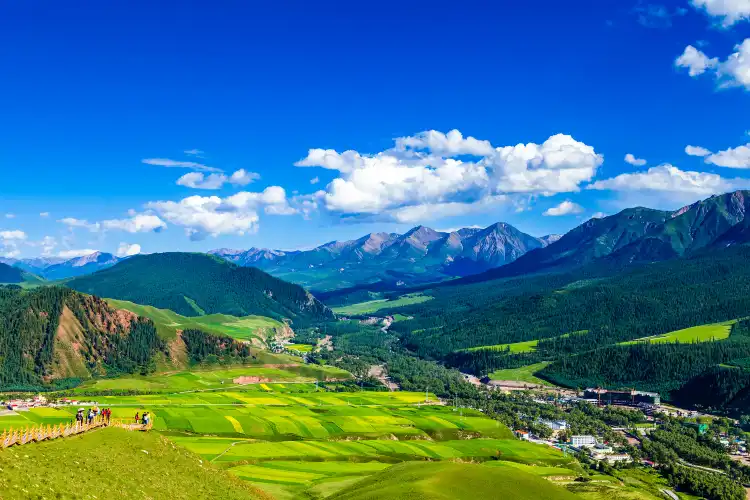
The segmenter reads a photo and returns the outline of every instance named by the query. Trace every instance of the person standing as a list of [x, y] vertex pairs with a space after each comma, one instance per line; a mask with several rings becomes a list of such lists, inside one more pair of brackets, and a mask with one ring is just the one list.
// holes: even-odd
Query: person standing
[[139, 423], [140, 419], [139, 412], [136, 412], [135, 417], [135, 422], [136, 424]]

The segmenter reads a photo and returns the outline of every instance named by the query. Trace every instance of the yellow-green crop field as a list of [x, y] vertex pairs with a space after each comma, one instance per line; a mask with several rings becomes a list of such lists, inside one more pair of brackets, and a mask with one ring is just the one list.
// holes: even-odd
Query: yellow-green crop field
[[256, 377], [262, 381], [271, 380], [285, 382], [313, 382], [317, 380], [345, 380], [352, 377], [349, 373], [334, 367], [322, 365], [300, 364], [298, 358], [293, 362], [293, 358], [276, 355], [272, 361], [286, 361], [280, 368], [252, 365], [222, 369], [185, 371], [145, 376], [130, 376], [108, 379], [98, 379], [87, 381], [74, 391], [80, 394], [88, 394], [104, 391], [173, 392], [228, 388], [235, 385], [234, 380], [243, 377]]
[[660, 335], [652, 336], [621, 343], [620, 345], [629, 345], [648, 342], [651, 343], [683, 343], [704, 342], [717, 340], [724, 340], [728, 338], [731, 332], [732, 326], [739, 320], [732, 320], [726, 322], [702, 325], [675, 331]]
[[[537, 467], [555, 476], [569, 476], [576, 462], [553, 448], [517, 440], [506, 426], [476, 410], [464, 408], [460, 411], [438, 403], [434, 395], [418, 392], [352, 391], [350, 386], [299, 381], [299, 374], [287, 368], [256, 367], [190, 372], [97, 381], [86, 388], [143, 391], [149, 394], [78, 396], [112, 410], [113, 418], [132, 419], [136, 413], [150, 412], [154, 422], [153, 432], [160, 432], [178, 445], [264, 490], [278, 500], [302, 498], [326, 498], [368, 477], [405, 461], [499, 461]], [[0, 417], [0, 429], [71, 422], [78, 407], [70, 405], [53, 408], [37, 408]], [[226, 383], [239, 374], [247, 376], [248, 370], [273, 380], [245, 385]]]

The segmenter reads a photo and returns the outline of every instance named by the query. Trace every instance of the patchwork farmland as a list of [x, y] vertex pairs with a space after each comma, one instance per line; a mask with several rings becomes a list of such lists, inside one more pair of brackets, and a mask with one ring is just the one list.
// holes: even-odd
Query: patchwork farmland
[[[154, 392], [149, 394], [80, 396], [81, 399], [92, 399], [101, 407], [110, 407], [114, 418], [133, 418], [136, 413], [151, 412], [155, 430], [189, 451], [280, 499], [305, 497], [325, 498], [345, 489], [356, 482], [401, 462], [416, 461], [468, 460], [480, 462], [500, 460], [549, 468], [576, 467], [573, 461], [552, 448], [516, 440], [508, 428], [478, 411], [441, 405], [433, 394], [410, 392], [383, 392], [361, 391], [348, 384], [314, 383], [314, 379], [331, 375], [323, 366], [306, 381], [300, 375], [300, 369], [248, 367], [223, 370], [105, 380], [100, 380], [80, 390], [125, 390]], [[74, 418], [76, 405], [53, 408], [36, 408], [0, 419], [0, 429], [66, 422]], [[226, 380], [250, 373], [275, 380], [238, 386]], [[565, 468], [559, 475], [571, 474]]]

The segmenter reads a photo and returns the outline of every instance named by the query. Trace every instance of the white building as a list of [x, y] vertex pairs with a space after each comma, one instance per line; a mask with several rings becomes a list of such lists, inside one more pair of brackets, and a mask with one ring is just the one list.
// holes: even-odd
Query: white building
[[553, 421], [549, 420], [541, 420], [541, 418], [538, 422], [549, 427], [555, 432], [564, 431], [570, 429], [566, 421], [562, 420]]
[[573, 447], [578, 448], [589, 447], [593, 447], [597, 445], [597, 441], [595, 437], [590, 435], [577, 435], [571, 437], [571, 443]]

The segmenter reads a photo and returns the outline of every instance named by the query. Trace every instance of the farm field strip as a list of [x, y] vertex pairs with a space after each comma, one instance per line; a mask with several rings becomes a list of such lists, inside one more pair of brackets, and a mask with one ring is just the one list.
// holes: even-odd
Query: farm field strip
[[[549, 467], [569, 465], [572, 459], [564, 457], [560, 451], [546, 446], [510, 439], [482, 439], [444, 441], [418, 440], [395, 441], [391, 440], [325, 441], [301, 441], [251, 442], [235, 444], [218, 459], [215, 463], [230, 463], [244, 461], [258, 461], [265, 464], [283, 463], [287, 461], [300, 461], [311, 464], [325, 463], [330, 464], [341, 462], [350, 466], [349, 461], [353, 459], [383, 461], [418, 459], [439, 459], [469, 458], [501, 460], [523, 464]], [[201, 445], [189, 442], [187, 437], [175, 441], [180, 445], [210, 460], [215, 456], [205, 452]], [[559, 475], [570, 474], [566, 470]]]
[[[509, 353], [514, 354], [534, 351], [538, 345], [540, 339], [536, 339], [532, 340], [512, 343], [489, 345], [472, 347], [460, 350], [457, 352], [473, 352], [486, 350], [495, 351], [504, 351], [509, 350]], [[552, 338], [563, 338], [572, 335], [582, 335], [588, 333], [588, 329], [565, 334]]]
[[[154, 430], [260, 439], [326, 439], [352, 436], [367, 437], [395, 436], [424, 438], [437, 431], [454, 435], [459, 432], [468, 432], [500, 438], [510, 438], [510, 432], [499, 423], [476, 412], [465, 410], [462, 418], [450, 408], [439, 406], [414, 406], [412, 397], [417, 394], [383, 393], [370, 393], [375, 399], [352, 398], [345, 399], [336, 398], [336, 404], [320, 405], [300, 404], [292, 395], [259, 393], [256, 401], [267, 404], [246, 404], [250, 398], [234, 399], [228, 394], [213, 394], [217, 397], [228, 397], [231, 401], [223, 403], [199, 403], [182, 395], [182, 403], [168, 401], [161, 395], [132, 397], [130, 402], [114, 397], [98, 398], [99, 407], [110, 407], [115, 418], [132, 418], [137, 413], [150, 412], [154, 419]], [[35, 409], [0, 418], [0, 429], [24, 427], [39, 424], [52, 424], [72, 421], [77, 406]], [[308, 393], [305, 400], [322, 401], [328, 393]], [[393, 395], [407, 396], [405, 400], [388, 397]], [[352, 400], [363, 405], [351, 404]]]
[[160, 374], [145, 376], [132, 376], [109, 379], [99, 379], [88, 381], [75, 389], [74, 393], [83, 394], [101, 391], [120, 391], [165, 392], [163, 393], [211, 389], [226, 389], [234, 384], [234, 380], [243, 377], [254, 377], [259, 383], [273, 380], [278, 383], [311, 382], [318, 380], [344, 380], [352, 377], [349, 373], [334, 367], [322, 365], [310, 365], [300, 364], [298, 360], [293, 360], [291, 356], [282, 357], [277, 354], [270, 366], [254, 365], [214, 370], [185, 371], [167, 374]]
[[356, 315], [371, 314], [377, 312], [382, 309], [388, 309], [401, 307], [426, 302], [434, 297], [417, 293], [404, 295], [395, 300], [383, 299], [378, 299], [350, 305], [346, 306], [332, 308], [333, 312], [339, 315]]
[[703, 342], [715, 340], [726, 340], [730, 335], [732, 327], [739, 319], [728, 321], [719, 323], [702, 325], [675, 331], [660, 335], [651, 336], [620, 343], [619, 345], [630, 345], [649, 342], [652, 343], [680, 343]]
[[550, 383], [534, 375], [535, 373], [540, 371], [547, 366], [550, 362], [542, 362], [517, 368], [496, 370], [488, 375], [491, 380], [502, 380], [520, 382], [550, 386]]

